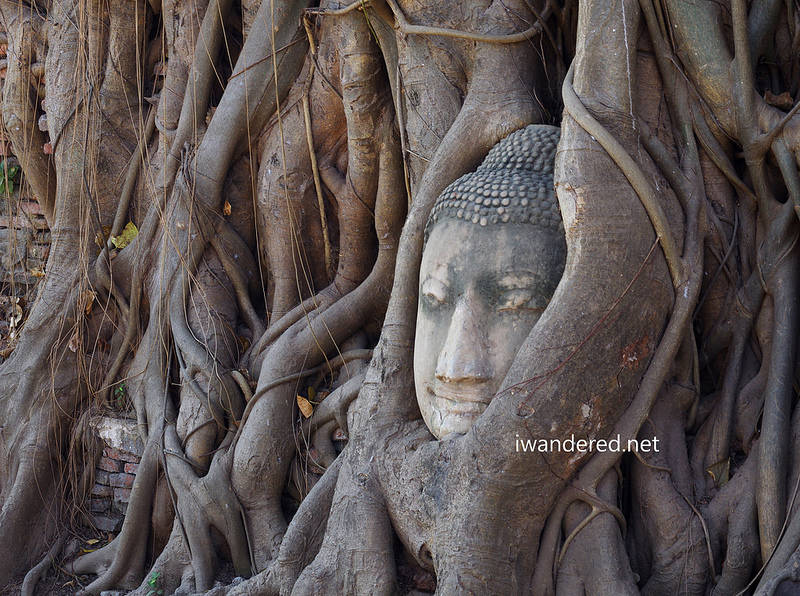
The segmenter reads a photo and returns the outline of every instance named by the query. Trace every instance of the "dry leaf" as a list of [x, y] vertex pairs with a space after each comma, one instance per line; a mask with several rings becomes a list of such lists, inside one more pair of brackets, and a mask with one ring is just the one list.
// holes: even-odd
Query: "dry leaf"
[[45, 273], [41, 268], [37, 267], [32, 269], [29, 272], [32, 276], [42, 278], [40, 277], [45, 277]]
[[80, 340], [77, 328], [76, 330], [70, 339], [68, 343], [68, 347], [73, 353], [77, 353], [78, 349], [80, 345]]
[[86, 542], [87, 544], [92, 545], [97, 543], [101, 540], [94, 538], [86, 540]]
[[134, 240], [138, 233], [136, 225], [131, 222], [128, 222], [122, 232], [119, 236], [112, 236], [110, 239], [112, 244], [118, 249], [122, 249], [129, 245]]
[[97, 295], [95, 292], [87, 289], [81, 293], [81, 309], [89, 316], [93, 302]]
[[312, 415], [313, 411], [313, 407], [311, 403], [305, 398], [303, 396], [297, 395], [297, 402], [300, 410], [304, 417], [308, 418]]
[[103, 238], [108, 238], [108, 237], [112, 230], [112, 226], [108, 225], [104, 225], [102, 228], [103, 233], [102, 238], [100, 234], [101, 233], [97, 233], [94, 240], [95, 244], [102, 249], [105, 246], [103, 242]]
[[785, 111], [789, 111], [793, 106], [793, 97], [786, 91], [777, 96], [772, 94], [771, 90], [766, 90], [764, 98], [766, 103], [772, 106], [777, 107]]
[[228, 200], [225, 200], [223, 207], [223, 214], [228, 217], [231, 213], [231, 205]]
[[242, 349], [242, 352], [246, 352], [249, 348], [251, 344], [250, 340], [247, 337], [239, 335], [238, 338], [239, 343]]
[[19, 303], [19, 297], [15, 297], [11, 300], [13, 301], [13, 306], [12, 308], [13, 312], [9, 318], [9, 324], [12, 329], [16, 327], [23, 319], [23, 311], [22, 307]]

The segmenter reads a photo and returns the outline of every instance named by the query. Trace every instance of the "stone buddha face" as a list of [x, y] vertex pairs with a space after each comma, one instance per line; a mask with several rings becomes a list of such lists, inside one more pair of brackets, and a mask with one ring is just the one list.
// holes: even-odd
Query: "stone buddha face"
[[[424, 421], [437, 440], [451, 433], [465, 433], [497, 393], [519, 349], [548, 304], [563, 272], [566, 254], [564, 235], [552, 186], [552, 159], [548, 179], [541, 180], [527, 172], [515, 179], [501, 171], [500, 182], [474, 179], [481, 169], [451, 185], [438, 200], [429, 222], [420, 273], [419, 300], [415, 342], [414, 367], [417, 398]], [[556, 133], [551, 154], [558, 138]]]

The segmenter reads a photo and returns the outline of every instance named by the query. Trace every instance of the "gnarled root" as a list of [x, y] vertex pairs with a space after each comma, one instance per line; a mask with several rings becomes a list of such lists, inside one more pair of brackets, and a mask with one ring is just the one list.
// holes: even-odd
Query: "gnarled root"
[[635, 564], [634, 568], [644, 581], [643, 593], [653, 595], [673, 592], [692, 594], [703, 594], [711, 568], [709, 561], [711, 554], [704, 522], [700, 517], [700, 513], [693, 505], [693, 487], [688, 458], [683, 439], [685, 414], [696, 396], [693, 391], [674, 383], [666, 388], [639, 434], [639, 441], [658, 439], [660, 450], [639, 454], [632, 464], [631, 477], [634, 513], [631, 531], [631, 550]]
[[607, 511], [581, 502], [576, 502], [567, 510], [564, 520], [564, 529], [569, 542], [565, 544], [559, 569], [555, 595], [572, 596], [590, 595], [607, 596], [639, 595], [628, 559], [618, 519], [608, 511], [616, 508], [618, 476], [616, 469], [605, 474], [596, 491], [600, 501], [606, 503]]

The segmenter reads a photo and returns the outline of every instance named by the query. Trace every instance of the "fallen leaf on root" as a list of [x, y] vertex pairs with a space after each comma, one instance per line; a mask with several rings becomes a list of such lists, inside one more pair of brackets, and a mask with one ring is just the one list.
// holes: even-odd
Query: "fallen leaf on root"
[[70, 339], [68, 343], [68, 347], [73, 353], [77, 352], [80, 345], [80, 340], [77, 328], [76, 330]]
[[104, 225], [102, 228], [102, 235], [98, 232], [95, 236], [94, 241], [96, 245], [102, 249], [105, 245], [104, 242], [104, 238], [108, 238], [108, 237], [112, 230], [112, 226], [108, 225]]
[[81, 294], [81, 308], [87, 315], [90, 314], [93, 302], [97, 295], [96, 292], [86, 289]]
[[305, 398], [303, 396], [297, 395], [296, 399], [297, 399], [298, 406], [301, 412], [305, 418], [309, 418], [313, 412], [313, 407], [311, 403]]
[[764, 98], [765, 102], [770, 105], [789, 112], [793, 106], [793, 100], [791, 96], [788, 92], [784, 92], [776, 96], [770, 90], [766, 90]]
[[138, 229], [133, 222], [128, 222], [122, 232], [119, 236], [112, 236], [110, 239], [113, 245], [118, 249], [122, 249], [129, 245], [134, 240], [138, 233]]
[[231, 205], [228, 200], [225, 200], [224, 204], [223, 205], [223, 214], [228, 217], [231, 213]]
[[711, 476], [717, 488], [721, 488], [729, 481], [730, 463], [730, 459], [726, 459], [715, 463], [710, 466], [707, 471]]

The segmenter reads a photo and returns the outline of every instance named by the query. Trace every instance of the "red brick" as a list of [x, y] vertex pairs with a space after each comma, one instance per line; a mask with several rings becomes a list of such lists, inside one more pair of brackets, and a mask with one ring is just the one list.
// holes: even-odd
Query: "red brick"
[[19, 229], [29, 228], [40, 229], [46, 229], [47, 227], [46, 219], [37, 217], [31, 218], [24, 216], [12, 217], [4, 216], [0, 217], [0, 227], [5, 227]]
[[109, 510], [111, 505], [110, 501], [107, 499], [90, 499], [88, 503], [89, 503], [89, 508], [92, 513], [104, 512]]
[[139, 464], [135, 463], [125, 463], [124, 466], [124, 472], [126, 473], [135, 475], [136, 474], [138, 470]]
[[91, 495], [94, 497], [110, 497], [113, 495], [113, 491], [112, 487], [103, 484], [95, 483], [91, 491]]
[[110, 458], [105, 456], [101, 456], [98, 462], [97, 467], [99, 469], [114, 473], [115, 472], [120, 472], [122, 467], [122, 462]]
[[109, 447], [105, 447], [103, 453], [109, 458], [126, 462], [139, 463], [140, 459], [137, 455], [127, 452], [119, 450], [114, 449]]
[[109, 482], [110, 486], [117, 488], [124, 488], [128, 489], [132, 487], [134, 479], [134, 475], [123, 473], [109, 474]]
[[33, 215], [43, 215], [43, 212], [39, 203], [35, 201], [20, 201], [18, 205], [20, 209], [23, 213], [27, 213]]
[[114, 501], [121, 503], [128, 503], [130, 499], [131, 494], [131, 490], [128, 488], [114, 488]]
[[5, 228], [16, 228], [14, 229], [32, 228], [33, 226], [29, 219], [24, 217], [14, 217], [2, 216], [0, 219], [0, 227]]

